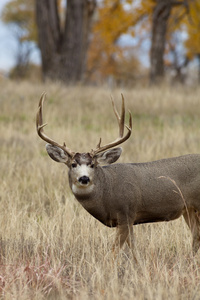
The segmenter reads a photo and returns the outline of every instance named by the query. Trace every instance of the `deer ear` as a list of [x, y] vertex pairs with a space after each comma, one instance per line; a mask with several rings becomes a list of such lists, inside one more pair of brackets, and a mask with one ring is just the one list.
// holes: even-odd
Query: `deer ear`
[[106, 151], [97, 155], [97, 162], [101, 164], [111, 164], [118, 160], [122, 152], [122, 148], [118, 147], [120, 148], [114, 148]]
[[46, 144], [46, 149], [48, 154], [54, 161], [63, 163], [67, 163], [69, 159], [69, 157], [67, 153], [65, 152], [60, 148], [56, 146], [54, 146], [50, 144]]

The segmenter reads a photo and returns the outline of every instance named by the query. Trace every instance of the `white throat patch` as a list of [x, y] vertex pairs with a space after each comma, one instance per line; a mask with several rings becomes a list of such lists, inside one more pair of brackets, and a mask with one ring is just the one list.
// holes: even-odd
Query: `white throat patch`
[[74, 195], [85, 195], [89, 194], [93, 191], [94, 185], [90, 183], [89, 184], [85, 186], [80, 184], [74, 184], [73, 182], [72, 187], [72, 191]]

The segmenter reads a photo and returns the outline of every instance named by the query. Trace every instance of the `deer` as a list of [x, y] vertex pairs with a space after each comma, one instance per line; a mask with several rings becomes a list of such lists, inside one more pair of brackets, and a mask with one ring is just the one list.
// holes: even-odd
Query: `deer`
[[[108, 227], [116, 228], [116, 235], [113, 247], [113, 251], [121, 249], [125, 242], [131, 249], [134, 245], [134, 237], [133, 226], [140, 224], [157, 222], [172, 221], [182, 216], [190, 229], [192, 234], [192, 252], [195, 256], [200, 246], [200, 154], [190, 154], [148, 162], [140, 163], [115, 163], [119, 158], [122, 152], [122, 148], [118, 146], [130, 138], [132, 131], [132, 116], [129, 110], [129, 122], [127, 126], [125, 123], [125, 101], [122, 94], [121, 113], [119, 113], [112, 98], [112, 102], [113, 110], [117, 120], [119, 129], [119, 137], [112, 142], [101, 146], [101, 137], [96, 147], [89, 152], [80, 153], [71, 150], [64, 142], [63, 146], [47, 136], [44, 131], [44, 127], [48, 124], [43, 124], [43, 105], [47, 94], [43, 93], [40, 98], [38, 110], [36, 117], [36, 126], [39, 137], [46, 142], [46, 150], [51, 159], [57, 162], [65, 164], [68, 168], [68, 177], [71, 190], [77, 200], [89, 214]], [[123, 133], [126, 128], [126, 134]]]

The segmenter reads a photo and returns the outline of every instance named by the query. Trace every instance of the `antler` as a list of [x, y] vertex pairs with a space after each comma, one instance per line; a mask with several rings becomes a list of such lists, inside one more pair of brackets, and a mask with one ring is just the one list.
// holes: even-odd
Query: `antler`
[[36, 117], [36, 126], [37, 132], [41, 139], [42, 139], [48, 143], [54, 146], [56, 146], [60, 148], [64, 151], [71, 157], [73, 157], [75, 153], [75, 152], [68, 148], [65, 143], [62, 145], [59, 144], [50, 138], [45, 134], [43, 129], [47, 124], [46, 122], [44, 125], [43, 120], [43, 104], [45, 100], [46, 96], [46, 93], [43, 93], [40, 98], [38, 111]]
[[[119, 137], [114, 141], [106, 145], [102, 146], [101, 145], [101, 137], [96, 149], [91, 150], [91, 153], [93, 156], [99, 153], [116, 146], [124, 142], [130, 137], [132, 130], [132, 117], [130, 111], [129, 112], [129, 125], [128, 127], [125, 123], [124, 125], [125, 119], [125, 107], [123, 94], [121, 94], [122, 98], [121, 117], [119, 114], [117, 110], [114, 102], [112, 98], [111, 97], [113, 109], [118, 122], [119, 128]], [[124, 137], [124, 127], [126, 127], [128, 131], [126, 135]]]

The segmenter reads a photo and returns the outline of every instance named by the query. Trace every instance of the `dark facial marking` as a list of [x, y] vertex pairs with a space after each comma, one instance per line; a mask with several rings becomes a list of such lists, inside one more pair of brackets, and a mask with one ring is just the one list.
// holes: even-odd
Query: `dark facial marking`
[[73, 158], [79, 165], [84, 164], [88, 165], [93, 164], [93, 160], [92, 156], [88, 153], [76, 153], [74, 157]]

